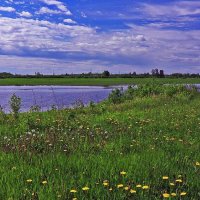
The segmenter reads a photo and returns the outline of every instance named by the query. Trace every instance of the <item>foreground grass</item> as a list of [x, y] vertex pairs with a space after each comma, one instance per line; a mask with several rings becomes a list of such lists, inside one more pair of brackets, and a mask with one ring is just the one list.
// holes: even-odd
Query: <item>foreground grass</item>
[[112, 105], [108, 102], [86, 108], [78, 108], [74, 110], [54, 111], [43, 113], [31, 113], [21, 114], [19, 120], [14, 120], [12, 116], [2, 115], [0, 129], [1, 141], [0, 162], [0, 183], [1, 187], [0, 194], [0, 199], [11, 199], [15, 200], [22, 199], [84, 199], [136, 199], [140, 200], [163, 199], [163, 195], [172, 199], [184, 199], [195, 200], [200, 199], [199, 188], [200, 158], [199, 149], [200, 139], [199, 135], [200, 129], [200, 97], [197, 93], [192, 99], [182, 94], [172, 97], [164, 95], [155, 95], [147, 97], [136, 97], [131, 100], [126, 100], [120, 104]]
[[8, 78], [6, 79], [0, 79], [0, 86], [8, 86], [19, 85], [17, 86], [26, 85], [32, 85], [30, 86], [39, 85], [51, 85], [82, 86], [108, 86], [112, 85], [135, 84], [144, 84], [154, 82], [154, 83], [165, 84], [196, 84], [200, 83], [200, 79], [198, 78]]

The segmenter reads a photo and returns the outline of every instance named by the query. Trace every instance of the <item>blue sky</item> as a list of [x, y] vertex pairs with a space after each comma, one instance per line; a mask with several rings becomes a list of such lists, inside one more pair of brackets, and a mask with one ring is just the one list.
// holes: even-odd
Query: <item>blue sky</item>
[[93, 72], [101, 72], [106, 69], [113, 73], [144, 72], [149, 72], [155, 67], [164, 69], [167, 73], [180, 72], [200, 73], [200, 1], [164, 0], [123, 0], [111, 0], [107, 1], [97, 0], [5, 0], [0, 2], [0, 71], [5, 71], [14, 73], [31, 74], [38, 72], [50, 74]]

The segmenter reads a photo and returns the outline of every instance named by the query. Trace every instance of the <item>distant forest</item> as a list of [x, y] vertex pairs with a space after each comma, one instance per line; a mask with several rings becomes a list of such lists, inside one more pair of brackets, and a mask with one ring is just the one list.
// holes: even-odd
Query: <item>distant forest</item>
[[149, 78], [153, 77], [160, 78], [200, 78], [200, 74], [198, 73], [194, 74], [186, 73], [179, 73], [165, 74], [164, 70], [154, 69], [152, 69], [150, 73], [143, 73], [137, 74], [136, 72], [130, 73], [113, 74], [108, 71], [104, 71], [101, 73], [96, 73], [88, 72], [90, 73], [72, 74], [67, 74], [69, 73], [57, 75], [53, 74], [51, 75], [47, 75], [37, 72], [33, 75], [28, 75], [15, 74], [4, 72], [0, 72], [0, 77], [1, 79], [8, 78], [68, 78], [66, 77], [71, 78]]

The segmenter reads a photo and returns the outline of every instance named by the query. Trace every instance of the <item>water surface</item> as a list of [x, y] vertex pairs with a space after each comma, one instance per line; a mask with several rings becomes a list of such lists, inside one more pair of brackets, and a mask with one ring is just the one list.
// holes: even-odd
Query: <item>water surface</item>
[[[98, 86], [0, 86], [0, 104], [6, 112], [10, 112], [9, 103], [9, 99], [14, 93], [22, 99], [22, 105], [21, 112], [29, 111], [31, 106], [37, 105], [41, 107], [42, 111], [47, 111], [45, 110], [51, 109], [52, 105], [56, 105], [59, 109], [72, 106], [78, 101], [82, 101], [84, 104], [88, 104], [91, 101], [97, 103], [107, 98], [109, 94], [114, 88], [119, 88], [123, 86], [112, 86], [108, 87]], [[123, 87], [126, 88], [126, 86]]]

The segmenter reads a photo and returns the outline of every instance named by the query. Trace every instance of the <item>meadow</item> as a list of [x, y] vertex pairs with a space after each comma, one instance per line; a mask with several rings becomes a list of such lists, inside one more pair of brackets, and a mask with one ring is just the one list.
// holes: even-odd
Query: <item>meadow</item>
[[30, 86], [39, 85], [57, 85], [84, 86], [101, 86], [120, 85], [141, 84], [153, 83], [162, 84], [196, 84], [200, 83], [200, 78], [7, 78], [3, 79], [0, 79], [0, 86], [11, 86], [15, 85], [19, 86], [24, 85], [32, 85]]
[[115, 90], [106, 101], [96, 105], [92, 103], [87, 107], [79, 106], [73, 109], [57, 110], [56, 109], [46, 112], [36, 112], [22, 113], [17, 117], [0, 112], [0, 186], [0, 199], [13, 200], [52, 200], [56, 199], [67, 200], [87, 200], [91, 199], [114, 200], [128, 199], [143, 200], [170, 199], [181, 199], [196, 200], [200, 199], [200, 183], [199, 179], [200, 171], [200, 139], [199, 135], [200, 129], [200, 95], [195, 88], [187, 89], [183, 86], [165, 86], [157, 85], [142, 85], [135, 89], [130, 87], [126, 92]]

